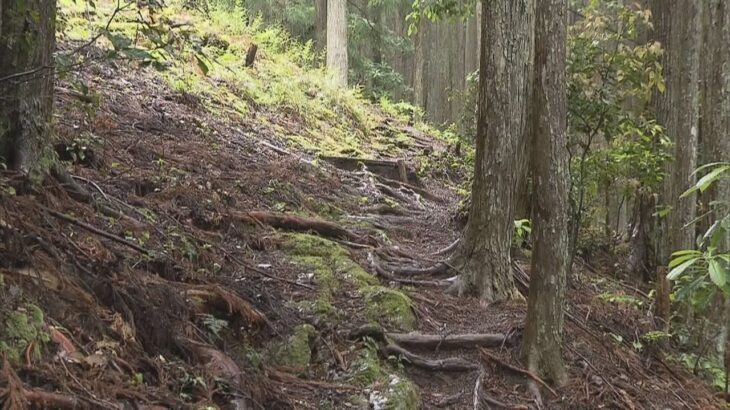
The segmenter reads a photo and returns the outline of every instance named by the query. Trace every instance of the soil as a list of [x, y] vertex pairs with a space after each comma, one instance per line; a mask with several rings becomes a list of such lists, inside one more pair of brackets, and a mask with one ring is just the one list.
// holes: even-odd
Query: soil
[[[340, 170], [288, 145], [273, 125], [301, 127], [297, 118], [263, 110], [245, 119], [235, 115], [210, 115], [197, 98], [171, 91], [153, 72], [123, 64], [92, 64], [85, 67], [81, 74], [99, 97], [97, 107], [58, 92], [56, 122], [59, 152], [68, 154], [67, 168], [78, 183], [93, 193], [96, 203], [82, 203], [70, 198], [63, 186], [50, 179], [36, 192], [24, 191], [17, 174], [2, 173], [3, 186], [17, 186], [16, 194], [3, 192], [0, 203], [0, 293], [6, 313], [31, 303], [41, 308], [49, 341], [29, 344], [20, 363], [5, 362], [0, 380], [0, 398], [9, 406], [100, 408], [247, 408], [284, 409], [357, 408], [352, 396], [370, 399], [376, 386], [363, 386], [347, 376], [357, 356], [369, 342], [349, 338], [350, 331], [373, 321], [355, 282], [342, 282], [331, 294], [330, 304], [338, 311], [338, 319], [326, 320], [301, 308], [299, 302], [317, 300], [324, 285], [290, 255], [286, 230], [242, 217], [255, 210], [330, 221], [354, 234], [352, 238], [332, 238], [366, 271], [374, 275], [368, 254], [426, 268], [443, 257], [432, 255], [455, 241], [462, 227], [453, 219], [459, 203], [451, 180], [439, 174], [421, 175], [419, 186], [441, 200], [431, 200], [402, 187], [400, 196], [388, 196], [367, 172]], [[474, 409], [474, 391], [515, 408], [591, 409], [595, 408], [698, 409], [721, 408], [704, 382], [667, 358], [668, 345], [657, 343], [637, 351], [630, 343], [645, 333], [662, 327], [652, 319], [649, 299], [634, 291], [642, 306], [614, 304], [597, 296], [607, 291], [632, 293], [605, 269], [594, 269], [586, 262], [579, 262], [571, 278], [564, 348], [570, 382], [553, 393], [540, 387], [541, 407], [529, 387], [531, 379], [489, 359], [475, 348], [412, 350], [427, 358], [461, 357], [480, 366], [474, 371], [449, 372], [418, 369], [408, 363], [393, 366], [418, 386], [419, 408]], [[527, 307], [524, 300], [489, 305], [445, 295], [441, 286], [404, 286], [380, 278], [381, 285], [400, 289], [411, 298], [416, 331], [429, 334], [502, 333], [517, 341], [488, 351], [502, 362], [521, 369], [519, 341]], [[287, 342], [303, 323], [313, 325], [304, 369], [278, 363], [275, 347]], [[448, 149], [441, 141], [419, 134], [417, 143], [402, 153], [408, 163], [419, 155], [425, 139], [435, 153]], [[521, 269], [528, 270], [528, 258], [518, 250], [516, 260]], [[97, 204], [104, 203], [124, 217], [109, 217]], [[398, 330], [386, 318], [380, 322], [388, 330]], [[391, 214], [377, 210], [396, 202]], [[408, 127], [386, 119], [388, 127]]]

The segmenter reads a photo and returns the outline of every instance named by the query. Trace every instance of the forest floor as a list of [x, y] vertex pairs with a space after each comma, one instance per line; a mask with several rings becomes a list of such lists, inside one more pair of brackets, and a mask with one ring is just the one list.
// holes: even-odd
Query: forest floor
[[[576, 262], [569, 286], [564, 350], [569, 379], [567, 386], [553, 390], [521, 370], [520, 347], [526, 301], [486, 305], [475, 299], [446, 296], [443, 291], [454, 271], [432, 276], [418, 270], [442, 261], [462, 228], [454, 218], [460, 197], [454, 192], [460, 176], [437, 166], [413, 175], [423, 158], [438, 158], [452, 146], [382, 112], [369, 138], [383, 141], [397, 134], [399, 150], [368, 150], [368, 157], [389, 162], [387, 166], [339, 163], [339, 168], [288, 143], [281, 131], [307, 127], [297, 115], [263, 108], [243, 117], [219, 100], [215, 113], [195, 96], [171, 89], [152, 69], [136, 69], [133, 63], [87, 64], [80, 74], [96, 95], [93, 102], [69, 90], [70, 84], [60, 81], [57, 92], [57, 149], [76, 182], [92, 193], [93, 200], [69, 197], [68, 189], [49, 179], [41, 192], [24, 193], [16, 175], [4, 171], [0, 178], [0, 316], [7, 332], [0, 335], [0, 350], [7, 356], [0, 372], [0, 400], [10, 409], [29, 403], [38, 408], [186, 408], [277, 409], [548, 408], [695, 409], [722, 408], [705, 382], [668, 357], [671, 342], [645, 336], [662, 327], [651, 315], [652, 299], [634, 285], [614, 276], [611, 262], [597, 269], [586, 262]], [[515, 261], [515, 279], [524, 284], [529, 274], [528, 250], [519, 250]], [[472, 342], [450, 343], [450, 336], [479, 333], [481, 347]], [[422, 344], [407, 340], [414, 334], [438, 336]], [[405, 175], [396, 160], [407, 165]]]

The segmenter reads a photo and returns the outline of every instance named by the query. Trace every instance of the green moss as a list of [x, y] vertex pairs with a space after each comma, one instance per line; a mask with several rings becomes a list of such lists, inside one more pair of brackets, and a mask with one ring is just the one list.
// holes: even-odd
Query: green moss
[[332, 305], [330, 295], [323, 293], [314, 301], [307, 300], [296, 303], [296, 307], [307, 313], [314, 315], [323, 320], [334, 320], [336, 321], [339, 314], [338, 310]]
[[276, 360], [279, 363], [290, 367], [305, 368], [310, 364], [311, 358], [311, 344], [316, 334], [316, 329], [312, 326], [308, 324], [303, 324], [295, 328], [294, 332], [282, 346], [278, 350]]
[[[393, 369], [389, 364], [381, 362], [375, 344], [368, 343], [365, 348], [361, 350], [351, 365], [350, 381], [363, 388], [377, 386], [380, 391], [376, 393], [387, 409], [400, 410], [418, 409], [419, 397], [417, 387], [400, 372]], [[364, 400], [361, 396], [351, 396], [350, 401], [354, 404], [362, 404]]]
[[333, 291], [338, 289], [341, 281], [345, 280], [360, 287], [378, 283], [377, 278], [367, 272], [350, 258], [349, 252], [337, 243], [314, 235], [304, 234], [287, 234], [284, 248], [291, 257], [294, 262], [312, 269], [316, 281], [326, 290]]
[[416, 320], [412, 310], [412, 301], [408, 296], [399, 291], [381, 286], [376, 285], [374, 286], [367, 286], [359, 289], [365, 300], [366, 315], [369, 320], [388, 324], [404, 330], [412, 330], [415, 326]]
[[[4, 314], [0, 312], [0, 316], [4, 316], [0, 330], [0, 352], [6, 355], [11, 363], [18, 363], [25, 351], [31, 343], [42, 344], [49, 341], [49, 336], [43, 331], [44, 323], [44, 316], [42, 310], [34, 304], [27, 304], [22, 307], [14, 311]], [[41, 346], [37, 346], [33, 351], [37, 358], [40, 358]]]

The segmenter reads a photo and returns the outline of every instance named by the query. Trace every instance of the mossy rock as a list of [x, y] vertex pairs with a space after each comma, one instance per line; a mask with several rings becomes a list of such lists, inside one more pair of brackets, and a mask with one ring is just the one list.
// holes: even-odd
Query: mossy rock
[[37, 346], [48, 342], [50, 340], [48, 334], [43, 330], [44, 326], [44, 316], [42, 311], [38, 306], [31, 304], [25, 304], [25, 305], [11, 312], [0, 312], [0, 316], [3, 320], [0, 324], [0, 354], [5, 354], [10, 362], [14, 364], [19, 363], [25, 351], [31, 343], [36, 343], [36, 348], [32, 350], [38, 359], [43, 346]]
[[311, 345], [317, 333], [315, 328], [307, 323], [296, 327], [293, 333], [283, 345], [278, 349], [277, 356], [275, 360], [280, 364], [291, 367], [300, 368], [305, 368], [309, 366], [312, 358], [312, 352]]
[[364, 299], [366, 316], [369, 320], [393, 326], [403, 330], [413, 330], [416, 324], [416, 319], [412, 309], [413, 304], [410, 298], [404, 293], [394, 289], [376, 285], [363, 287], [359, 290]]

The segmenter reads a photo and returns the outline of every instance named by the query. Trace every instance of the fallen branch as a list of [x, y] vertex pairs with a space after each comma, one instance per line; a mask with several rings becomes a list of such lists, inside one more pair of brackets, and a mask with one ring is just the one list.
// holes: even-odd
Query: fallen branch
[[479, 350], [482, 356], [482, 357], [488, 361], [492, 361], [500, 366], [509, 370], [513, 372], [529, 378], [540, 384], [542, 386], [546, 388], [554, 397], [559, 398], [558, 393], [553, 389], [544, 381], [536, 375], [528, 370], [517, 367], [503, 361], [497, 357], [493, 355], [483, 348]]
[[55, 217], [80, 227], [103, 237], [124, 245], [146, 255], [150, 255], [150, 251], [139, 246], [118, 236], [105, 231], [71, 217], [64, 214], [43, 206], [41, 206], [46, 212]]
[[442, 359], [431, 360], [415, 354], [396, 344], [390, 343], [383, 348], [383, 352], [388, 355], [399, 355], [413, 366], [428, 370], [441, 371], [474, 371], [480, 367], [473, 362], [460, 357], [450, 357]]

